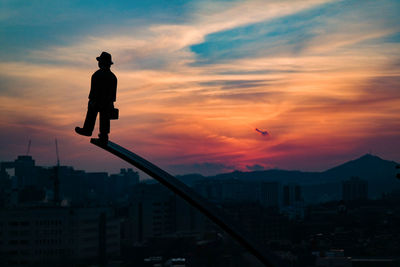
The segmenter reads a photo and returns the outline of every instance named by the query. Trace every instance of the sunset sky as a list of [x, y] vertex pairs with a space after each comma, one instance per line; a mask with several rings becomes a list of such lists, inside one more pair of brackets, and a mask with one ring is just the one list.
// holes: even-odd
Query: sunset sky
[[330, 1], [326, 0], [272, 1], [186, 1], [182, 0], [134, 1], [39, 1], [0, 0], [0, 161], [9, 161], [27, 152], [28, 140], [32, 140], [30, 153], [39, 165], [50, 166], [56, 164], [54, 138], [58, 139], [61, 164], [89, 171], [116, 172], [127, 164], [89, 143], [89, 139], [75, 134], [74, 127], [82, 125], [86, 112], [91, 74], [98, 69], [96, 58], [103, 50], [112, 53], [114, 64], [112, 70], [119, 79], [116, 107], [120, 109], [120, 120], [111, 122], [111, 140], [145, 157], [173, 174], [196, 173], [207, 175], [236, 170], [247, 171], [273, 168], [320, 171], [369, 153], [400, 162], [400, 1]]

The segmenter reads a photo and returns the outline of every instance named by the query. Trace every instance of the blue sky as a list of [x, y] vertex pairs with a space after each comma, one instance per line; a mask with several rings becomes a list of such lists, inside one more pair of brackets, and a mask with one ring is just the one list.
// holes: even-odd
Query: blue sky
[[[144, 30], [151, 25], [170, 24], [183, 25], [192, 21], [197, 14], [226, 9], [230, 5], [247, 1], [97, 1], [17, 1], [0, 1], [0, 36], [3, 50], [0, 55], [3, 60], [21, 58], [28, 51], [42, 48], [48, 46], [72, 44], [82, 38], [115, 32], [132, 32], [133, 29]], [[331, 20], [343, 18], [348, 22], [353, 18], [356, 22], [362, 19], [380, 22], [390, 27], [398, 23], [399, 1], [320, 1], [328, 3], [314, 5], [299, 12], [269, 20], [252, 23], [211, 33], [206, 36], [204, 41], [191, 46], [191, 50], [199, 55], [199, 61], [236, 57], [243, 57], [261, 51], [267, 50], [283, 39], [288, 43], [297, 44], [291, 49], [294, 53], [302, 47], [302, 43], [315, 35], [314, 31], [318, 28], [322, 30], [331, 27]], [[291, 3], [295, 1], [282, 1]]]
[[2, 59], [12, 59], [20, 57], [22, 52], [54, 45], [66, 45], [74, 42], [88, 35], [98, 35], [122, 28], [140, 28], [144, 25], [168, 23], [182, 23], [188, 14], [186, 10], [190, 4], [190, 1], [66, 1], [43, 1], [17, 1], [0, 1], [0, 36], [3, 49]]

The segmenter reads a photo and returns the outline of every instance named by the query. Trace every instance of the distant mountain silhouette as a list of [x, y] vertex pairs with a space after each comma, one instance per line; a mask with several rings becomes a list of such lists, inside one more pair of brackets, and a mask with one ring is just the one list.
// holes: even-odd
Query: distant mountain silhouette
[[368, 181], [369, 193], [369, 197], [379, 197], [382, 193], [389, 192], [395, 189], [400, 189], [400, 181], [394, 177], [396, 177], [396, 162], [384, 160], [376, 156], [369, 154], [367, 154], [357, 159], [348, 162], [324, 172], [324, 176], [329, 179], [336, 179], [340, 181], [347, 179], [351, 176], [357, 176]]
[[193, 186], [196, 181], [205, 179], [207, 178], [200, 174], [188, 174], [184, 175], [177, 175], [176, 177], [184, 183], [190, 186]]
[[393, 161], [389, 161], [381, 159], [380, 157], [369, 154], [367, 154], [357, 159], [350, 161], [326, 171], [324, 173], [327, 177], [331, 177], [333, 178], [347, 175], [358, 176], [368, 180], [374, 179], [380, 176], [390, 176], [394, 177], [396, 172], [395, 167], [397, 163]]
[[261, 171], [245, 172], [237, 171], [206, 177], [196, 174], [179, 176], [178, 178], [189, 185], [193, 185], [196, 180], [201, 180], [205, 179], [218, 180], [237, 179], [250, 182], [273, 181], [278, 181], [283, 184], [288, 183], [297, 183], [303, 186], [305, 194], [313, 201], [318, 200], [322, 197], [329, 199], [341, 199], [341, 182], [355, 176], [368, 181], [369, 191], [369, 197], [373, 198], [380, 197], [382, 193], [389, 192], [393, 190], [400, 189], [400, 181], [396, 178], [396, 162], [385, 160], [370, 154], [365, 154], [359, 158], [345, 163], [322, 172], [312, 172], [294, 171], [274, 169]]

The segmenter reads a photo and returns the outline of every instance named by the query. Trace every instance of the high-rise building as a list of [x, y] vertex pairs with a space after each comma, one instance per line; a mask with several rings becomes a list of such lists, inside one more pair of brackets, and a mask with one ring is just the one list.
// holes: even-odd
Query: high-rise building
[[208, 201], [213, 202], [220, 202], [222, 199], [222, 184], [220, 180], [203, 179], [201, 180], [197, 180], [194, 185], [194, 190], [208, 200]]
[[130, 201], [131, 205], [130, 216], [133, 224], [132, 241], [141, 243], [151, 237], [173, 233], [175, 230], [175, 196], [170, 191], [159, 184], [138, 184], [133, 190]]
[[299, 202], [303, 200], [302, 198], [301, 189], [300, 185], [294, 184], [289, 184], [291, 185], [287, 185], [283, 186], [283, 206], [292, 206], [297, 202]]
[[260, 197], [260, 184], [257, 182], [246, 182], [240, 179], [232, 178], [233, 179], [216, 180], [206, 179], [197, 181], [194, 186], [195, 191], [196, 191], [208, 200], [212, 202], [243, 202], [241, 201], [250, 202], [258, 202]]
[[130, 168], [126, 169], [121, 169], [120, 173], [109, 176], [107, 172], [93, 172], [87, 173], [81, 170], [74, 170], [74, 168], [69, 166], [47, 167], [35, 166], [35, 160], [30, 156], [22, 155], [24, 156], [18, 156], [16, 160], [8, 162], [0, 162], [0, 206], [18, 206], [29, 200], [34, 200], [37, 202], [53, 202], [55, 197], [59, 199], [58, 203], [76, 206], [105, 204], [115, 200], [122, 199], [126, 201], [133, 186], [139, 182], [139, 174]]
[[5, 209], [0, 210], [0, 266], [39, 266], [44, 265], [48, 266], [52, 263], [96, 263], [102, 260], [102, 257], [115, 257], [119, 255], [120, 249], [120, 220], [112, 215], [111, 209], [103, 208], [68, 208], [52, 206], [53, 207], [37, 207]]
[[359, 178], [360, 177], [352, 177], [348, 180], [346, 180], [342, 182], [342, 198], [344, 201], [365, 200], [368, 198], [368, 182]]
[[210, 230], [210, 222], [206, 217], [180, 197], [172, 193], [161, 184], [149, 184], [141, 183], [134, 187], [129, 201], [130, 205], [129, 215], [123, 223], [124, 231], [124, 243], [130, 245], [137, 243], [143, 243], [153, 238], [169, 236], [175, 234], [190, 234], [195, 235], [201, 232]]
[[284, 185], [283, 188], [283, 205], [282, 210], [281, 208], [282, 213], [286, 214], [289, 218], [293, 218], [300, 219], [304, 218], [304, 213], [305, 209], [304, 200], [302, 196], [301, 187], [300, 185], [294, 184], [290, 184], [288, 185]]
[[260, 204], [264, 206], [265, 207], [274, 207], [278, 208], [279, 206], [279, 183], [277, 182], [262, 182], [260, 185]]
[[119, 174], [113, 174], [109, 176], [107, 184], [107, 195], [108, 195], [110, 199], [114, 199], [114, 200], [127, 198], [127, 196], [132, 190], [133, 186], [139, 183], [139, 176], [138, 172], [134, 172], [132, 168], [124, 169], [125, 168], [121, 169]]
[[37, 175], [36, 173], [35, 166], [35, 161], [31, 158], [33, 157], [25, 155], [23, 156], [18, 156], [18, 158], [14, 161], [15, 167], [15, 175], [17, 179], [18, 188], [22, 188], [26, 186], [29, 186], [37, 184], [36, 183], [35, 179]]
[[[8, 192], [3, 191], [3, 196], [8, 194], [7, 199], [3, 198], [3, 206], [18, 205], [31, 197], [36, 200], [44, 200], [42, 192], [50, 188], [53, 190], [54, 186], [53, 178], [55, 173], [53, 168], [46, 168], [35, 165], [35, 161], [31, 156], [24, 155], [16, 157], [18, 158], [11, 162], [0, 162], [0, 185], [4, 184], [7, 186], [1, 188], [7, 188]], [[32, 196], [27, 198], [26, 199], [27, 194]], [[38, 194], [33, 194], [38, 191]]]

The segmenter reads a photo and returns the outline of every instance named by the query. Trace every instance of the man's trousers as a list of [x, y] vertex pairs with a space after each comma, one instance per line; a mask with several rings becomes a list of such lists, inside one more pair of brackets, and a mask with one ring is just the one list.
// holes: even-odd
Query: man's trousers
[[106, 106], [107, 107], [100, 107], [95, 104], [94, 104], [89, 101], [86, 117], [83, 128], [88, 131], [91, 132], [93, 131], [95, 125], [97, 114], [100, 113], [100, 125], [99, 127], [100, 131], [100, 135], [102, 135], [106, 136], [109, 134], [110, 130], [110, 107]]

